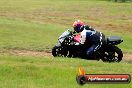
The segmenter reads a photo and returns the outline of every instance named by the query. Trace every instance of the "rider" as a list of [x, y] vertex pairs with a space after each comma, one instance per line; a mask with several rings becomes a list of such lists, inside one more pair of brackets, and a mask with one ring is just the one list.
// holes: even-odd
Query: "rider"
[[80, 41], [81, 45], [86, 45], [87, 46], [90, 41], [91, 45], [89, 49], [88, 47], [86, 54], [87, 52], [88, 57], [94, 57], [92, 56], [94, 52], [98, 50], [102, 45], [105, 39], [105, 37], [103, 33], [97, 31], [90, 26], [89, 25], [85, 25], [85, 23], [79, 20], [78, 20], [74, 22], [73, 25], [74, 31], [76, 31], [78, 33], [82, 32], [81, 33], [81, 37]]

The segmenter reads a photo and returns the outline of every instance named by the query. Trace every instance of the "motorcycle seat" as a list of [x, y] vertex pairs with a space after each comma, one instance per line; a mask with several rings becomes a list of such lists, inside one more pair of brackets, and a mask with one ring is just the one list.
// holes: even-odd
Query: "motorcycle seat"
[[121, 37], [117, 36], [111, 36], [107, 38], [107, 41], [113, 42], [114, 41], [120, 41], [121, 39]]

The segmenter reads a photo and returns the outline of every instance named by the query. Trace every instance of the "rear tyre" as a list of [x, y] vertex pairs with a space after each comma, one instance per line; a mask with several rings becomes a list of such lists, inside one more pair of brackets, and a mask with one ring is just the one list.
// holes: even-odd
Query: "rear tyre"
[[102, 61], [107, 62], [120, 62], [121, 61], [123, 57], [123, 53], [122, 53], [121, 49], [116, 46], [111, 46], [113, 47], [109, 47], [109, 49], [107, 49], [104, 53]]

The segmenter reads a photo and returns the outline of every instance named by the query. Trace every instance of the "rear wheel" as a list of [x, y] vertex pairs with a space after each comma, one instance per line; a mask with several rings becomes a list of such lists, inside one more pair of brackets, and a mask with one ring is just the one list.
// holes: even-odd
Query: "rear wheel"
[[109, 49], [107, 49], [104, 53], [102, 60], [102, 61], [107, 62], [120, 62], [121, 61], [123, 57], [123, 53], [122, 53], [121, 49], [120, 49], [116, 46], [111, 46], [113, 47], [109, 47]]

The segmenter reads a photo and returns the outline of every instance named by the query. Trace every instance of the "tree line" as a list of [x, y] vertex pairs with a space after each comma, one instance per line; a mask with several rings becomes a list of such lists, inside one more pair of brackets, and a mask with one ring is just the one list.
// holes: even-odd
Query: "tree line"
[[113, 0], [112, 1], [117, 2], [121, 2], [132, 1], [130, 0]]

